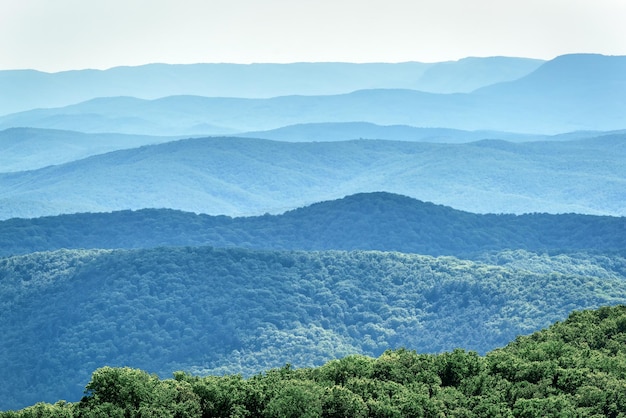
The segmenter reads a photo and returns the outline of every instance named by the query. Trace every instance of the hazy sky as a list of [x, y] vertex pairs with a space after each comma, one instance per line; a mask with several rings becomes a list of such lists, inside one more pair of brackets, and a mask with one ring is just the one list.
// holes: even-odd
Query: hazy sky
[[550, 59], [558, 55], [575, 52], [591, 52], [626, 56], [626, 0], [0, 0], [0, 69], [33, 68], [46, 71], [136, 65], [154, 62], [178, 63], [219, 62], [249, 63], [258, 62], [338, 61], [358, 62], [445, 61], [470, 56], [506, 55]]

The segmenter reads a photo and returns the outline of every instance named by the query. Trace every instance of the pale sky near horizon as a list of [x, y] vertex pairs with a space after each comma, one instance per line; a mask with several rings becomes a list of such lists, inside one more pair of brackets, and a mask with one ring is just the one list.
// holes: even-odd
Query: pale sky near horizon
[[399, 62], [410, 61], [433, 62], [455, 60], [469, 56], [513, 56], [550, 59], [562, 54], [579, 52], [626, 56], [626, 0], [200, 0], [0, 0], [0, 70], [31, 68], [49, 72], [89, 68], [103, 69], [123, 65], [138, 65], [155, 62], [172, 63], [224, 62], [239, 63], [268, 62], [278, 63], [328, 61], [355, 62]]

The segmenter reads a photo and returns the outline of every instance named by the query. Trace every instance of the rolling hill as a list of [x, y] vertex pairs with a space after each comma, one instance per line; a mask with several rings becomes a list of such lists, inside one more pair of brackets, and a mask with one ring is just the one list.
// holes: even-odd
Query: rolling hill
[[319, 203], [282, 214], [243, 218], [204, 215], [161, 209], [148, 209], [107, 213], [90, 213], [28, 219], [13, 219], [0, 222], [0, 257], [61, 249], [150, 248], [162, 246], [193, 246], [202, 245], [282, 250], [376, 250], [435, 255], [451, 255], [459, 257], [480, 257], [486, 252], [520, 249], [536, 252], [567, 253], [584, 251], [599, 252], [621, 251], [626, 249], [626, 218], [604, 217], [571, 214], [563, 215], [532, 214], [526, 215], [481, 215], [464, 212], [402, 196], [379, 192], [349, 196], [339, 200]]
[[317, 143], [288, 143], [246, 138], [209, 138], [184, 140], [108, 153], [69, 163], [26, 172], [0, 174], [0, 219], [15, 217], [33, 217], [81, 212], [105, 212], [124, 209], [169, 208], [199, 213], [236, 216], [281, 213], [287, 210], [360, 192], [387, 191], [476, 213], [575, 213], [623, 216], [626, 176], [626, 144], [623, 133], [579, 141], [512, 143], [501, 141], [482, 141], [465, 144], [441, 144], [364, 140]]
[[22, 407], [39, 401], [78, 400], [92, 371], [105, 365], [137, 367], [166, 376], [179, 369], [199, 373], [243, 373], [248, 375], [289, 362], [296, 367], [318, 365], [330, 359], [354, 353], [378, 355], [388, 348], [404, 346], [428, 354], [460, 347], [484, 352], [504, 345], [520, 334], [528, 334], [566, 317], [572, 310], [625, 303], [623, 257], [606, 255], [550, 256], [515, 252], [498, 254], [500, 265], [451, 258], [376, 252], [280, 252], [186, 247], [142, 250], [68, 250], [0, 259], [0, 333], [0, 375], [5, 383], [0, 389], [0, 409]]
[[424, 92], [405, 88], [363, 89], [344, 94], [303, 96], [292, 95], [269, 98], [244, 99], [179, 95], [150, 100], [127, 97], [100, 98], [61, 108], [39, 109], [6, 115], [0, 118], [0, 129], [22, 126], [75, 130], [83, 132], [112, 132], [157, 135], [180, 135], [217, 134], [277, 129], [289, 125], [312, 123], [361, 121], [383, 125], [406, 125], [424, 127], [442, 127], [466, 130], [490, 130], [539, 134], [553, 134], [582, 130], [615, 130], [624, 128], [623, 116], [626, 112], [626, 71], [622, 71], [626, 61], [626, 57], [581, 54], [560, 57], [545, 63], [529, 74], [517, 80], [488, 86], [470, 93], [441, 94]]
[[[171, 137], [121, 134], [86, 134], [81, 132], [31, 128], [10, 128], [0, 132], [0, 172], [12, 172], [32, 170], [53, 165], [57, 165], [116, 150], [135, 148], [143, 145], [156, 144], [182, 139], [181, 137]], [[489, 131], [466, 131], [437, 128], [419, 128], [408, 126], [383, 126], [362, 122], [351, 123], [330, 123], [293, 125], [270, 131], [251, 132], [235, 135], [239, 137], [260, 138], [278, 141], [295, 142], [315, 142], [340, 141], [354, 139], [378, 139], [443, 143], [461, 143], [490, 138], [517, 142], [528, 141], [555, 141], [591, 138], [603, 135], [620, 134], [626, 131], [605, 132], [591, 131], [582, 131], [553, 136], [520, 134]]]

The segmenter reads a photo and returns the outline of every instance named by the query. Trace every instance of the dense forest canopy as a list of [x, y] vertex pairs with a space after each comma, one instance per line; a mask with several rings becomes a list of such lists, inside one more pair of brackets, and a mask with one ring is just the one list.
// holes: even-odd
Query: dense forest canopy
[[0, 413], [1, 418], [50, 417], [282, 417], [434, 417], [447, 416], [470, 417], [606, 417], [617, 418], [626, 416], [626, 305], [573, 312], [568, 318], [532, 335], [517, 338], [505, 347], [480, 356], [475, 352], [458, 349], [438, 354], [423, 354], [407, 349], [387, 350], [377, 358], [353, 355], [333, 360], [314, 368], [294, 368], [287, 364], [283, 367], [271, 369], [246, 379], [236, 375], [198, 377], [177, 371], [172, 378], [163, 380], [140, 369], [102, 367], [93, 373], [81, 400], [75, 403], [60, 401], [54, 404], [39, 403], [20, 411]]
[[620, 255], [562, 254], [553, 256], [518, 250], [487, 254], [480, 261], [376, 251], [285, 252], [203, 247], [185, 247], [126, 250], [59, 250], [0, 259], [0, 371], [5, 384], [0, 389], [1, 409], [20, 407], [40, 401], [77, 400], [91, 372], [102, 366], [131, 366], [167, 376], [177, 369], [198, 374], [242, 373], [245, 377], [288, 362], [298, 367], [311, 366], [351, 354], [381, 355], [385, 350], [404, 346], [422, 353], [436, 353], [460, 347], [484, 353], [566, 317], [571, 310], [626, 303], [626, 260]]

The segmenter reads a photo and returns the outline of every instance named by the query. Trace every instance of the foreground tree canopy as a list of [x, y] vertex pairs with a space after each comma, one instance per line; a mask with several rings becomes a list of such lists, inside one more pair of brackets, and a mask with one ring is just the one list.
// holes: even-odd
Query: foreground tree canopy
[[0, 413], [1, 418], [34, 417], [441, 417], [626, 417], [626, 305], [576, 312], [566, 320], [534, 334], [518, 338], [505, 347], [481, 356], [474, 352], [458, 349], [440, 354], [421, 354], [406, 349], [388, 350], [376, 359], [356, 354], [328, 362], [319, 367], [295, 369], [287, 365], [245, 379], [239, 375], [212, 376], [200, 377], [177, 371], [172, 379], [160, 380], [157, 376], [138, 369], [103, 367], [94, 372], [82, 399], [74, 404], [61, 401], [54, 404], [40, 403], [22, 410]]

